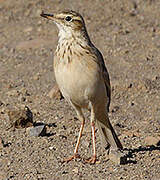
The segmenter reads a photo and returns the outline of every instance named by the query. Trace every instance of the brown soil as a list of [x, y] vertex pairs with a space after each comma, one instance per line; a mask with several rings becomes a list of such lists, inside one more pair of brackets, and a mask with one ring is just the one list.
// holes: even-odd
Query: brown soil
[[[110, 0], [101, 1], [83, 0], [70, 0], [66, 1], [58, 0], [51, 1], [33, 0], [0, 0], [0, 179], [5, 180], [21, 180], [25, 179], [30, 180], [40, 180], [45, 179], [49, 180], [80, 179], [91, 179], [118, 180], [116, 179], [137, 180], [143, 179], [152, 180], [160, 180], [160, 145], [159, 141], [160, 137], [160, 40], [160, 1], [152, 0], [136, 0], [132, 1]], [[78, 11], [84, 16], [88, 31], [93, 42], [103, 54], [111, 78], [112, 90], [112, 100], [110, 110], [110, 119], [123, 145], [129, 152], [129, 157], [127, 162], [122, 165], [116, 165], [109, 160], [105, 151], [101, 148], [99, 138], [97, 134], [97, 144], [98, 163], [94, 165], [86, 164], [79, 160], [62, 164], [60, 160], [72, 154], [80, 126], [80, 122], [76, 118], [75, 112], [65, 100], [51, 99], [47, 96], [55, 82], [52, 67], [53, 54], [57, 44], [57, 29], [53, 23], [41, 18], [40, 15], [42, 9], [48, 12], [52, 12], [65, 9], [70, 9]], [[47, 135], [42, 137], [31, 137], [27, 134], [25, 129], [7, 130], [9, 126], [9, 120], [5, 109], [13, 108], [20, 105], [25, 105], [29, 107], [33, 114], [33, 121], [48, 124]], [[80, 153], [82, 157], [86, 158], [91, 155], [91, 146], [90, 142], [91, 138], [89, 120], [88, 120], [84, 132], [80, 149]]]

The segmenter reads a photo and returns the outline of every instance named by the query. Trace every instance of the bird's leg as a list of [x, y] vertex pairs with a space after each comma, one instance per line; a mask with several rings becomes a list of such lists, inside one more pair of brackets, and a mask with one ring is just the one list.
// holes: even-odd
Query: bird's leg
[[92, 143], [93, 153], [92, 157], [84, 161], [86, 161], [86, 162], [91, 164], [95, 164], [96, 160], [96, 147], [95, 138], [96, 140], [95, 135], [95, 125], [92, 121], [91, 127], [92, 131]]
[[92, 144], [93, 152], [91, 153], [93, 153], [92, 157], [86, 160], [87, 163], [94, 164], [96, 161], [96, 144], [95, 129], [95, 114], [93, 110], [93, 107], [91, 110], [91, 124], [92, 138]]
[[70, 157], [64, 160], [64, 162], [68, 162], [74, 159], [79, 158], [81, 157], [78, 155], [78, 150], [80, 142], [80, 138], [81, 139], [84, 126], [85, 122], [85, 119], [81, 110], [82, 109], [77, 109], [76, 107], [77, 116], [78, 114], [78, 119], [81, 120], [81, 125], [79, 134], [78, 138], [74, 152], [73, 156]]
[[74, 152], [75, 155], [76, 153], [77, 155], [79, 146], [80, 142], [80, 138], [81, 139], [84, 126], [85, 122], [83, 118], [81, 125], [79, 134], [76, 146]]

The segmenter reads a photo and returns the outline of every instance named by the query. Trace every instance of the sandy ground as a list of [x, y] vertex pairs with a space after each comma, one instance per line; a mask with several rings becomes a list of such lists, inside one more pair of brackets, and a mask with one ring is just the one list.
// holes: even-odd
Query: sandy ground
[[[35, 0], [0, 0], [0, 137], [3, 141], [0, 145], [0, 179], [5, 180], [42, 180], [83, 179], [88, 180], [92, 179], [117, 180], [117, 179], [136, 180], [144, 179], [149, 180], [160, 180], [160, 106], [160, 1], [152, 0], [136, 0], [132, 1], [122, 0], [108, 0], [100, 1], [84, 0], [80, 1], [76, 0], [70, 0], [66, 1], [62, 0], [49, 1]], [[110, 110], [110, 119], [122, 143], [130, 155], [128, 161], [122, 165], [116, 165], [109, 160], [104, 149], [101, 148], [100, 141], [97, 133], [97, 145], [98, 163], [94, 165], [90, 165], [78, 160], [62, 164], [60, 160], [72, 154], [79, 130], [80, 122], [76, 119], [76, 115], [74, 111], [65, 100], [58, 100], [50, 99], [47, 95], [55, 82], [53, 72], [52, 64], [54, 52], [57, 44], [57, 29], [53, 23], [41, 18], [40, 15], [42, 9], [48, 12], [52, 12], [60, 10], [69, 9], [79, 11], [84, 17], [90, 37], [94, 43], [102, 52], [110, 75], [112, 88], [112, 100]], [[5, 109], [14, 108], [23, 105], [28, 106], [33, 113], [33, 122], [41, 122], [48, 125], [47, 131], [47, 135], [42, 137], [32, 137], [27, 134], [25, 129], [8, 130], [9, 124], [9, 120]], [[87, 121], [80, 149], [80, 153], [82, 157], [86, 158], [91, 155], [91, 136], [89, 120]], [[86, 112], [86, 117], [88, 120], [88, 115]]]

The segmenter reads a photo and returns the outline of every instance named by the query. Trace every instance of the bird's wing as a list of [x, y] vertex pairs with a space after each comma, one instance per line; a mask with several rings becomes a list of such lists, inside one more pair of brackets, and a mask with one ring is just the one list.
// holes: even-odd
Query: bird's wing
[[111, 98], [111, 88], [109, 74], [105, 65], [103, 57], [100, 51], [94, 46], [93, 49], [95, 55], [97, 56], [96, 61], [101, 67], [102, 71], [102, 74], [104, 79], [106, 90], [106, 92], [108, 99], [107, 109], [109, 113], [109, 109]]

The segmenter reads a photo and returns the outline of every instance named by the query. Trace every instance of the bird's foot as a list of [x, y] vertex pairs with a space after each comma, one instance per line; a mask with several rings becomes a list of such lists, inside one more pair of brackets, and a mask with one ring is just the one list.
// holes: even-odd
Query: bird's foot
[[62, 161], [63, 163], [65, 162], [69, 163], [68, 162], [74, 159], [76, 159], [80, 158], [80, 155], [78, 154], [74, 154], [74, 155], [70, 157], [65, 159]]
[[91, 158], [85, 160], [85, 162], [91, 164], [95, 164], [96, 162], [96, 156], [92, 156]]

